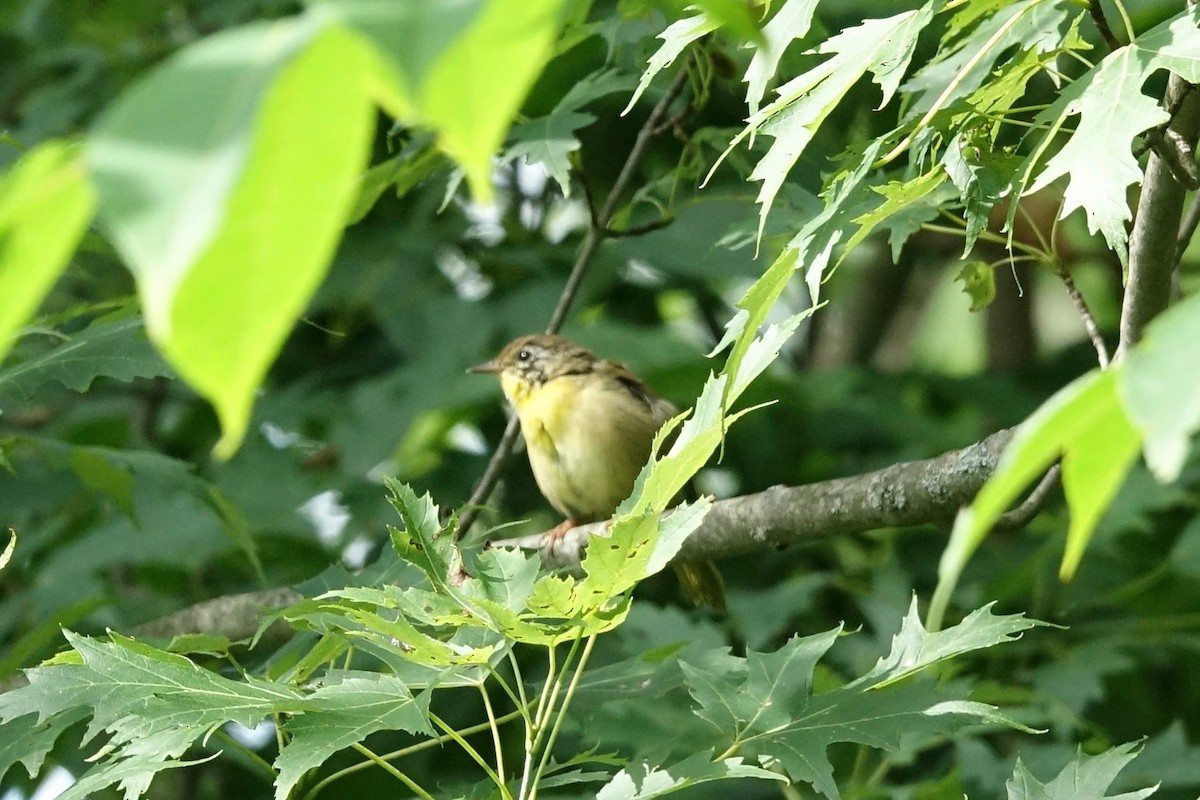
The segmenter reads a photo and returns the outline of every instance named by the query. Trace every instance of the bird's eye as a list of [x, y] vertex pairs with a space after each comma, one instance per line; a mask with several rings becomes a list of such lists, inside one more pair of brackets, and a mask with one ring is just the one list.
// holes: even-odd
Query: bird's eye
[[521, 349], [518, 354], [518, 360], [522, 362], [527, 362], [532, 358], [532, 354], [530, 350], [526, 349]]

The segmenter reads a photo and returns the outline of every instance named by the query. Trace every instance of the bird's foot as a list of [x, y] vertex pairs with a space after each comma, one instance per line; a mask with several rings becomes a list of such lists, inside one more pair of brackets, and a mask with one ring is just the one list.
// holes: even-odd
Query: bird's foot
[[544, 541], [543, 546], [548, 552], [553, 553], [559, 543], [571, 529], [578, 526], [579, 522], [576, 518], [567, 518], [557, 525], [543, 533]]

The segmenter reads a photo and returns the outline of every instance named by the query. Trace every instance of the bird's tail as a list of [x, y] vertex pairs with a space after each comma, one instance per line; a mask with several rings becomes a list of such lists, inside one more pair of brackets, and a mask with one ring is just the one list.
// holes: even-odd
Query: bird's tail
[[713, 562], [708, 560], [695, 560], [691, 561], [675, 561], [673, 565], [685, 595], [692, 602], [697, 605], [706, 605], [721, 613], [726, 611], [723, 578]]

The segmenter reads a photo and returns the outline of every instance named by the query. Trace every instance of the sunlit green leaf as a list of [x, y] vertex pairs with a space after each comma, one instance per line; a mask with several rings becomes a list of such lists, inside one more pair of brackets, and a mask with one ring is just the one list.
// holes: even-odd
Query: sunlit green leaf
[[918, 10], [906, 12], [886, 19], [871, 19], [831, 37], [820, 45], [817, 52], [831, 56], [814, 68], [787, 82], [778, 89], [779, 98], [750, 116], [746, 128], [732, 140], [726, 154], [748, 137], [764, 134], [775, 140], [751, 174], [751, 179], [764, 182], [756, 198], [760, 204], [759, 233], [760, 238], [771, 207], [791, 168], [799, 159], [819, 127], [854, 84], [869, 71], [884, 93], [881, 106], [886, 104], [896, 90], [912, 56], [918, 34], [932, 18], [931, 7], [927, 5]]
[[663, 40], [663, 44], [649, 59], [646, 68], [632, 97], [622, 113], [628, 114], [656, 75], [674, 62], [677, 57], [691, 44], [719, 27], [719, 22], [702, 13], [677, 20], [670, 25], [657, 37]]
[[49, 141], [25, 154], [18, 163], [0, 178], [0, 297], [5, 298], [0, 305], [0, 363], [6, 354], [19, 327], [32, 315], [65, 267], [89, 224], [96, 201], [77, 148], [57, 141]]
[[992, 475], [969, 507], [960, 512], [939, 566], [939, 583], [932, 600], [928, 619], [930, 629], [938, 628], [961, 570], [999, 516], [1015, 503], [1023, 489], [1048, 470], [1055, 461], [1062, 459], [1063, 483], [1073, 515], [1061, 574], [1070, 578], [1099, 516], [1108, 505], [1136, 456], [1139, 440], [1117, 398], [1115, 371], [1089, 373], [1061, 390], [1020, 426]]
[[762, 30], [763, 43], [756, 48], [745, 76], [747, 87], [747, 103], [752, 114], [758, 111], [768, 82], [774, 75], [783, 52], [792, 41], [803, 38], [809, 30], [819, 0], [786, 0]]
[[[1126, 189], [1141, 180], [1142, 172], [1131, 150], [1134, 136], [1167, 120], [1169, 114], [1141, 90], [1143, 85], [1157, 70], [1168, 69], [1191, 82], [1200, 81], [1200, 9], [1186, 10], [1133, 40], [1130, 44], [1108, 55], [1099, 65], [1071, 83], [1035, 120], [1035, 126], [1046, 126], [1023, 165], [1028, 177], [1062, 126], [1078, 114], [1075, 130], [1027, 188], [1022, 187], [1022, 194], [1032, 194], [1064, 175], [1068, 176], [1060, 218], [1081, 207], [1085, 210], [1091, 232], [1100, 232], [1124, 264], [1127, 254], [1126, 222], [1132, 217]], [[1098, 159], [1102, 159], [1106, 169], [1094, 169]]]
[[288, 332], [324, 274], [354, 199], [358, 177], [366, 157], [372, 119], [366, 57], [359, 39], [302, 16], [266, 25], [246, 26], [203, 39], [168, 61], [117, 102], [93, 136], [88, 153], [98, 186], [102, 221], [136, 276], [150, 335], [185, 379], [215, 404], [224, 431], [216, 453], [229, 457], [247, 429], [254, 392]]
[[1178, 477], [1191, 446], [1191, 436], [1200, 426], [1200, 374], [1195, 368], [1195, 342], [1200, 341], [1200, 297], [1191, 297], [1165, 312], [1151, 323], [1139, 344], [1129, 352], [1118, 377], [1118, 391], [1131, 420], [1145, 439], [1144, 448], [1147, 464], [1160, 480], [1171, 481]]

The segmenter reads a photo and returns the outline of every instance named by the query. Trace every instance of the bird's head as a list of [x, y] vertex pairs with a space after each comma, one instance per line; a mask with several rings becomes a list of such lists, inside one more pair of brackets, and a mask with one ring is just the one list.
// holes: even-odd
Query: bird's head
[[566, 375], [586, 373], [593, 368], [597, 360], [589, 350], [557, 335], [538, 334], [519, 337], [507, 344], [494, 359], [469, 368], [469, 372], [498, 374], [508, 399], [515, 401], [530, 391], [556, 378]]

